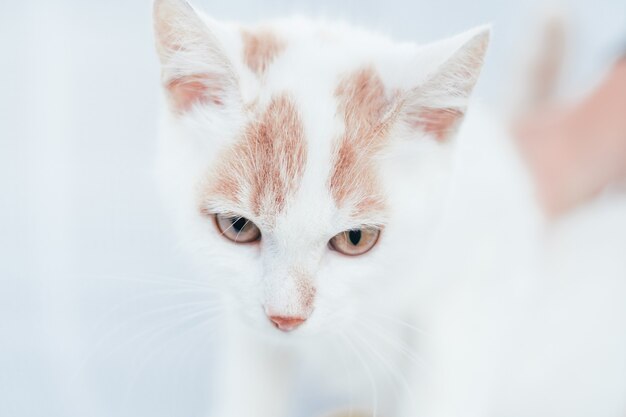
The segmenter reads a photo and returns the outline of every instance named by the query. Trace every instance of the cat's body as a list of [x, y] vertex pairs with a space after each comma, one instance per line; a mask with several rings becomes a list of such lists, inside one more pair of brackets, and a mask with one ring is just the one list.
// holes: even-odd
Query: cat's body
[[[563, 399], [584, 385], [586, 377], [611, 376], [613, 390], [624, 388], [624, 379], [610, 367], [600, 367], [579, 379], [565, 376], [538, 340], [548, 338], [553, 349], [567, 349], [575, 339], [571, 333], [556, 334], [546, 327], [539, 311], [578, 311], [579, 298], [544, 300], [545, 294], [568, 288], [557, 273], [546, 279], [537, 252], [541, 225], [526, 179], [503, 128], [476, 107], [466, 113], [469, 96], [478, 76], [490, 33], [485, 27], [427, 47], [403, 44], [345, 26], [291, 19], [253, 28], [215, 22], [199, 16], [183, 0], [159, 0], [155, 5], [157, 40], [169, 110], [163, 123], [160, 166], [163, 189], [177, 217], [184, 241], [206, 272], [206, 281], [224, 293], [223, 350], [212, 414], [217, 417], [281, 417], [352, 409], [389, 417], [505, 416], [589, 416], [609, 416], [623, 404], [623, 397], [608, 394], [601, 413], [595, 405], [607, 390], [578, 392], [573, 414]], [[614, 319], [616, 324], [626, 316], [617, 302], [591, 320]], [[545, 391], [537, 390], [539, 379], [555, 389], [548, 394], [560, 398], [547, 407]], [[610, 356], [616, 367], [624, 366], [624, 356]], [[622, 296], [623, 287], [606, 277], [617, 286], [611, 294]], [[623, 336], [611, 345], [626, 348]], [[314, 406], [306, 407], [300, 402], [308, 397]], [[526, 350], [537, 354], [520, 360]], [[537, 366], [546, 372], [538, 379]], [[510, 366], [518, 360], [528, 366]]]

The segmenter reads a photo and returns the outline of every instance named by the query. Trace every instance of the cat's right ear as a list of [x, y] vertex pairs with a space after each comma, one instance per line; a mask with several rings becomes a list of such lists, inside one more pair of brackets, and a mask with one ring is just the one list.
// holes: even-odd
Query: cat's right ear
[[184, 113], [197, 105], [204, 105], [222, 107], [239, 101], [238, 82], [237, 75], [210, 26], [211, 22], [201, 17], [186, 0], [154, 0], [154, 22], [156, 45], [162, 69], [162, 79], [172, 111], [179, 114]]

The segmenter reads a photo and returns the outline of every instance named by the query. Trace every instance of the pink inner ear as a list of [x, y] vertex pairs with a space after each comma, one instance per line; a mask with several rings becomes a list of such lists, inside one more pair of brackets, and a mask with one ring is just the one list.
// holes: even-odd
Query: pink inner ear
[[416, 116], [415, 114], [411, 125], [414, 127], [434, 136], [438, 140], [443, 141], [455, 130], [458, 123], [463, 116], [463, 112], [457, 109], [443, 108], [424, 108]]
[[214, 79], [208, 74], [194, 75], [182, 77], [169, 82], [167, 85], [172, 105], [177, 112], [184, 112], [190, 109], [194, 104], [211, 103], [222, 106], [223, 102], [221, 96], [223, 92], [223, 88], [216, 84]]

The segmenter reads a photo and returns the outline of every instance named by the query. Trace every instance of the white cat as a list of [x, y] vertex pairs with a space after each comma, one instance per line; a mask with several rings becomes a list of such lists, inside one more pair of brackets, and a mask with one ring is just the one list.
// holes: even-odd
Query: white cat
[[[225, 336], [211, 415], [218, 417], [273, 417], [322, 414], [337, 409], [386, 417], [503, 416], [619, 416], [625, 412], [626, 375], [624, 335], [612, 327], [624, 324], [623, 282], [607, 275], [593, 301], [593, 312], [578, 308], [588, 294], [579, 294], [561, 282], [564, 275], [548, 269], [538, 254], [542, 223], [514, 150], [508, 147], [506, 131], [467, 101], [480, 73], [491, 30], [484, 26], [426, 47], [397, 42], [346, 26], [292, 18], [253, 27], [215, 21], [196, 12], [185, 0], [155, 0], [155, 29], [168, 108], [163, 122], [159, 166], [164, 192], [174, 211], [185, 244], [203, 267], [207, 283], [223, 292], [227, 313], [221, 318]], [[558, 321], [568, 316], [587, 319], [584, 332]], [[605, 339], [587, 326], [601, 321], [616, 334]], [[315, 406], [302, 405], [307, 397]]]

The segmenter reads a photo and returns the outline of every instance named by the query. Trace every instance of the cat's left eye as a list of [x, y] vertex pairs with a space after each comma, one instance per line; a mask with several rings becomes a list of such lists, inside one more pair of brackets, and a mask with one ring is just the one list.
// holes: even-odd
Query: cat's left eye
[[333, 237], [329, 242], [329, 247], [345, 255], [354, 256], [361, 255], [367, 252], [373, 248], [377, 242], [380, 234], [380, 230], [371, 228], [362, 228], [358, 229], [354, 229], [342, 232]]
[[217, 228], [221, 235], [236, 243], [250, 243], [259, 240], [261, 237], [261, 233], [258, 227], [252, 222], [244, 217], [223, 215], [221, 214], [215, 214], [215, 221]]

